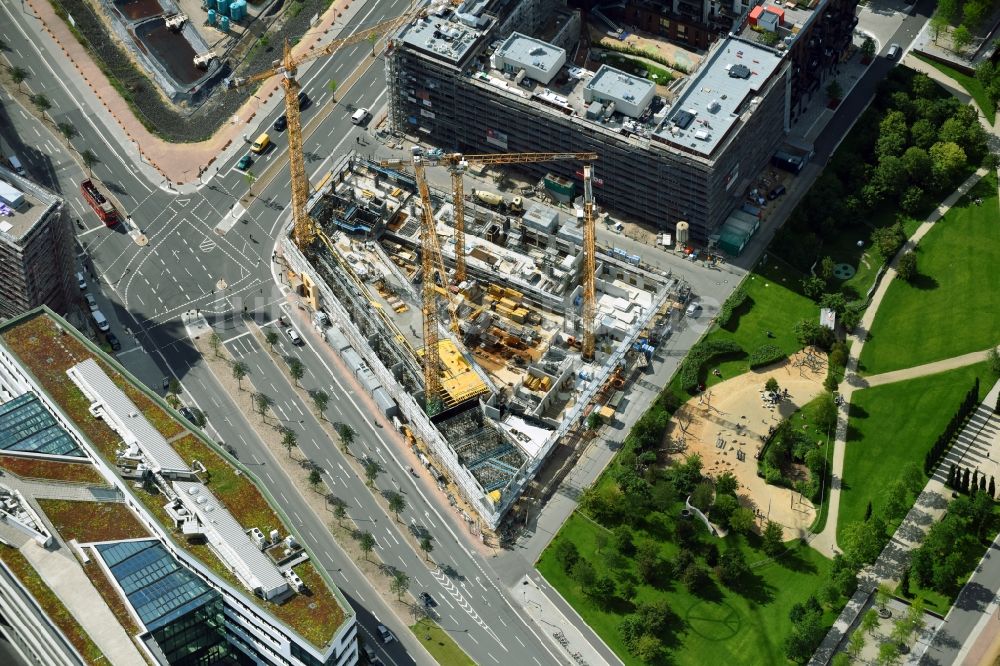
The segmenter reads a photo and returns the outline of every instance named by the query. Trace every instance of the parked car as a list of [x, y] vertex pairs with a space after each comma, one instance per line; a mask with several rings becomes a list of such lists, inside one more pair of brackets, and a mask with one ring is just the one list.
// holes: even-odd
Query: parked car
[[75, 276], [79, 287], [81, 291], [85, 291], [88, 285], [86, 277], [83, 272], [77, 272]]
[[253, 159], [252, 155], [248, 153], [243, 156], [236, 164], [236, 169], [243, 171], [248, 170], [253, 163]]
[[384, 643], [389, 643], [395, 639], [394, 635], [382, 624], [378, 624], [377, 629]]
[[305, 92], [306, 91], [301, 91], [298, 96], [298, 101], [300, 110], [303, 110], [307, 108], [311, 105], [311, 100]]
[[90, 311], [93, 312], [99, 309], [97, 302], [93, 295], [88, 292], [84, 294], [84, 298], [88, 306]]
[[422, 604], [427, 608], [432, 608], [437, 606], [437, 603], [429, 593], [425, 592], [421, 592], [418, 597]]
[[702, 307], [699, 302], [693, 300], [688, 306], [686, 310], [686, 316], [690, 317], [695, 315]]
[[891, 60], [895, 60], [898, 59], [902, 51], [900, 45], [896, 43], [891, 44], [887, 53], [887, 57]]
[[782, 196], [786, 193], [786, 189], [784, 185], [779, 185], [774, 188], [768, 193], [768, 200], [774, 200]]
[[113, 351], [120, 351], [122, 347], [120, 342], [114, 333], [108, 332], [105, 336], [107, 342], [111, 347]]
[[287, 330], [287, 335], [290, 340], [294, 345], [299, 345], [303, 343], [301, 337], [294, 328], [289, 327]]
[[284, 131], [287, 127], [287, 117], [284, 113], [274, 121], [272, 126], [274, 130], [279, 132]]

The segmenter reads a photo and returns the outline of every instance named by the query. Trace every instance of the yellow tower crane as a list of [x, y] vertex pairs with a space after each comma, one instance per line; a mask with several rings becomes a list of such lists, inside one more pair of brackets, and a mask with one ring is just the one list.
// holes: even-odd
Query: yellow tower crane
[[297, 67], [306, 62], [333, 54], [341, 48], [390, 33], [418, 15], [419, 11], [411, 10], [404, 15], [380, 22], [343, 38], [335, 40], [323, 47], [295, 56], [287, 39], [284, 44], [282, 59], [271, 68], [244, 78], [231, 78], [227, 87], [234, 88], [259, 82], [281, 74], [284, 91], [289, 143], [289, 159], [291, 176], [292, 212], [294, 223], [293, 239], [300, 250], [305, 251], [316, 238], [315, 222], [307, 215], [305, 208], [309, 193], [309, 183], [306, 175], [302, 148], [303, 142], [298, 94], [301, 87], [296, 79]]
[[596, 312], [596, 289], [595, 285], [596, 261], [596, 230], [593, 210], [594, 206], [592, 183], [592, 164], [584, 164], [583, 169], [584, 178], [583, 229], [584, 252], [583, 273], [583, 322], [584, 336], [582, 348], [582, 355], [585, 360], [593, 360], [595, 353], [595, 335], [594, 331]]
[[[572, 160], [590, 162], [598, 159], [597, 153], [566, 153], [552, 152], [550, 153], [505, 153], [465, 155], [461, 153], [447, 153], [436, 156], [426, 156], [422, 158], [429, 166], [447, 166], [451, 174], [452, 182], [454, 217], [456, 266], [455, 271], [455, 279], [459, 284], [466, 279], [466, 258], [464, 236], [464, 175], [470, 163], [474, 163], [486, 165], [547, 162], [551, 161]], [[398, 164], [411, 164], [399, 160]]]

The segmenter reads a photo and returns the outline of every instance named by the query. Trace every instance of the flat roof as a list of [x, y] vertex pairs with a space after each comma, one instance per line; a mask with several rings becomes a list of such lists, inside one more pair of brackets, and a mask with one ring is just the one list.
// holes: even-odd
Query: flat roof
[[4, 235], [8, 236], [18, 243], [29, 233], [34, 226], [44, 219], [49, 212], [60, 204], [61, 199], [54, 194], [3, 167], [0, 167], [0, 181], [17, 190], [23, 195], [24, 201], [17, 209], [13, 209], [8, 206], [3, 205], [3, 212], [11, 214], [0, 214], [0, 239]]
[[774, 52], [734, 38], [723, 39], [694, 76], [690, 79], [656, 135], [667, 142], [706, 156], [711, 155], [739, 120], [741, 115], [749, 109], [749, 103], [760, 91], [781, 64], [783, 58]]
[[428, 16], [415, 21], [401, 30], [398, 37], [402, 42], [437, 59], [456, 64], [464, 58], [489, 26], [490, 22], [486, 22], [482, 29], [478, 30], [448, 17]]
[[509, 62], [518, 63], [525, 67], [533, 67], [548, 72], [553, 72], [565, 62], [566, 51], [561, 48], [518, 32], [513, 32], [494, 54]]
[[652, 81], [632, 75], [608, 65], [602, 65], [587, 84], [586, 89], [610, 98], [634, 104], [639, 100], [648, 95], [655, 89], [655, 85]]
[[70, 377], [91, 401], [108, 417], [109, 423], [118, 433], [128, 445], [139, 447], [154, 472], [167, 471], [189, 472], [190, 468], [183, 459], [168, 443], [162, 434], [152, 426], [135, 405], [91, 357], [67, 370]]
[[253, 542], [242, 526], [203, 483], [176, 480], [171, 483], [187, 509], [196, 515], [209, 541], [223, 560], [235, 569], [238, 575], [250, 584], [250, 588], [261, 587], [267, 600], [288, 587], [288, 583], [277, 567]]

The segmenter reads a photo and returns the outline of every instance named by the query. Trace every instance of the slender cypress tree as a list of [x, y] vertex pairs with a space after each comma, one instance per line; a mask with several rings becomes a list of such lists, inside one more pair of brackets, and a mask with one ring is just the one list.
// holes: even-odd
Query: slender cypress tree
[[986, 477], [984, 473], [979, 479], [979, 487], [980, 491], [986, 492], [987, 490], [987, 486]]
[[962, 485], [961, 490], [966, 493], [970, 492], [969, 491], [971, 474], [969, 469], [965, 468], [963, 472]]
[[949, 467], [949, 472], [946, 484], [949, 488], [955, 488], [955, 482], [956, 466], [953, 462]]
[[996, 498], [996, 486], [995, 481], [993, 476], [991, 475], [988, 487], [988, 492], [991, 498]]
[[979, 486], [979, 473], [977, 468], [973, 473], [970, 489], [974, 494], [978, 490]]

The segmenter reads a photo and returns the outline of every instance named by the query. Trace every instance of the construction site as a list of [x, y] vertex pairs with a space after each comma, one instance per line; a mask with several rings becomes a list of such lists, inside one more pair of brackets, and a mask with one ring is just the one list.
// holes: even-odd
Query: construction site
[[[473, 190], [467, 198], [462, 182], [475, 159], [494, 164], [597, 157], [592, 155], [556, 154], [461, 156], [447, 155], [376, 162], [353, 153], [342, 157], [309, 197], [306, 206], [308, 230], [293, 222], [281, 245], [286, 276], [308, 308], [316, 312], [327, 342], [338, 352], [379, 407], [403, 433], [440, 485], [453, 484], [478, 514], [479, 524], [492, 531], [559, 446], [578, 446], [587, 440], [588, 417], [596, 410], [606, 422], [612, 419], [621, 391], [631, 374], [645, 367], [660, 342], [670, 335], [686, 285], [638, 265], [638, 258], [598, 253], [592, 228], [597, 211], [588, 187], [573, 207], [564, 208]], [[446, 167], [453, 177], [450, 191], [430, 189], [424, 171]]]

